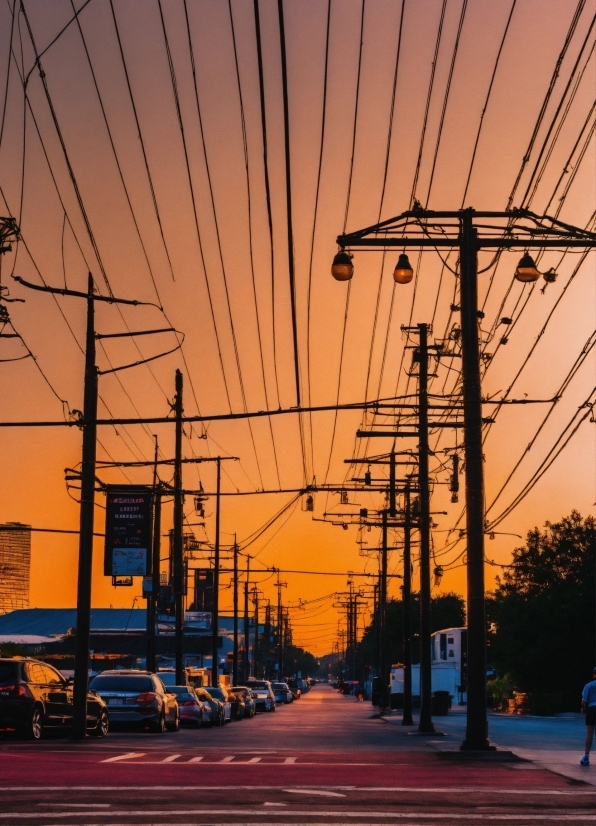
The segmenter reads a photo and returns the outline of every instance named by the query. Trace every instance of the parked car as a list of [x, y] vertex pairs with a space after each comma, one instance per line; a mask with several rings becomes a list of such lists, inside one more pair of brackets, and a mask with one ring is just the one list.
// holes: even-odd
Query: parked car
[[194, 691], [200, 701], [205, 705], [209, 706], [211, 713], [210, 720], [208, 725], [217, 725], [222, 726], [226, 723], [225, 712], [225, 708], [224, 703], [214, 696], [204, 688], [195, 688]]
[[306, 679], [298, 678], [296, 681], [298, 686], [300, 689], [302, 694], [306, 694], [310, 690], [310, 686]]
[[232, 720], [231, 711], [232, 711], [231, 704], [228, 698], [227, 690], [218, 685], [217, 687], [211, 686], [207, 686], [206, 689], [211, 696], [219, 700], [224, 705], [224, 721], [227, 722]]
[[[0, 658], [0, 729], [14, 730], [30, 739], [39, 740], [47, 729], [71, 731], [73, 723], [73, 681], [67, 679], [56, 669], [50, 665], [33, 659], [20, 658]], [[101, 737], [108, 733], [109, 719], [107, 706], [100, 696], [90, 690], [87, 696], [87, 727], [90, 734]]]
[[[245, 686], [235, 686], [228, 690], [229, 695], [237, 697], [242, 708], [243, 712], [242, 716], [249, 718], [254, 716], [256, 712], [256, 702], [251, 689]], [[234, 707], [231, 714], [234, 715]]]
[[247, 687], [249, 687], [255, 696], [257, 711], [275, 711], [275, 699], [270, 681], [260, 680], [251, 680], [247, 682]]
[[168, 691], [176, 695], [179, 708], [180, 720], [180, 725], [191, 725], [197, 727], [210, 724], [211, 718], [211, 708], [208, 704], [201, 701], [193, 689], [189, 686], [184, 685], [182, 686], [168, 686]]
[[272, 682], [271, 686], [273, 691], [276, 704], [280, 703], [285, 704], [290, 704], [293, 700], [292, 694], [286, 682]]
[[293, 700], [297, 700], [300, 699], [302, 692], [300, 687], [295, 679], [288, 679], [287, 684], [291, 692]]
[[91, 680], [90, 688], [102, 697], [108, 705], [111, 722], [146, 727], [161, 734], [166, 730], [176, 732], [179, 728], [179, 709], [175, 694], [168, 692], [159, 678], [151, 672], [136, 670], [103, 671]]

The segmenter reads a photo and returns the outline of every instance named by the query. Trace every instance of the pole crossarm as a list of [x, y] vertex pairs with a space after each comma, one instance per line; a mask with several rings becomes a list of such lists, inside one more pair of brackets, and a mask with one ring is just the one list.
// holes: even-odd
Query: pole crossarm
[[526, 209], [514, 209], [502, 212], [486, 211], [477, 211], [471, 208], [453, 211], [434, 211], [416, 207], [397, 216], [355, 232], [339, 235], [336, 241], [341, 248], [360, 247], [457, 247], [461, 244], [460, 223], [464, 215], [470, 215], [475, 221], [477, 248], [490, 247], [504, 248], [519, 247], [529, 248], [564, 247], [596, 248], [596, 233], [572, 226], [547, 215], [540, 216]]
[[94, 293], [91, 296], [87, 293], [64, 288], [59, 288], [43, 285], [37, 285], [27, 281], [19, 276], [12, 276], [14, 280], [26, 287], [34, 290], [67, 296], [77, 297], [87, 299], [91, 298], [94, 301], [103, 301], [109, 303], [124, 304], [136, 306], [159, 306], [151, 302], [146, 302], [138, 300], [127, 299], [105, 296]]

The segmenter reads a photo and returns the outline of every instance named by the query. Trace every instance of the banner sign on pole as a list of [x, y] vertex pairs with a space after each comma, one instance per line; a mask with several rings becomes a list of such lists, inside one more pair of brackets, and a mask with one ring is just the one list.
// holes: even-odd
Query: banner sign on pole
[[104, 575], [116, 577], [146, 576], [150, 574], [150, 556], [152, 529], [152, 489], [146, 486], [118, 485], [107, 486], [104, 566]]

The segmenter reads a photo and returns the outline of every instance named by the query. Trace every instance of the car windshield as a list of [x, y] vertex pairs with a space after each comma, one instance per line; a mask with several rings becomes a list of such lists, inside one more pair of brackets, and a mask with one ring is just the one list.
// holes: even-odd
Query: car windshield
[[0, 684], [15, 680], [17, 676], [17, 664], [14, 662], [8, 662], [0, 662]]
[[251, 681], [250, 686], [251, 690], [259, 689], [263, 689], [268, 690], [269, 687], [267, 682], [265, 681]]
[[220, 701], [225, 702], [225, 696], [223, 690], [220, 688], [213, 687], [209, 687], [208, 690], [211, 695]]
[[90, 682], [90, 688], [95, 691], [120, 692], [145, 692], [154, 690], [154, 686], [150, 677], [146, 676], [124, 675], [98, 675]]
[[163, 682], [164, 686], [174, 686], [176, 683], [176, 672], [163, 672], [159, 671], [156, 676]]

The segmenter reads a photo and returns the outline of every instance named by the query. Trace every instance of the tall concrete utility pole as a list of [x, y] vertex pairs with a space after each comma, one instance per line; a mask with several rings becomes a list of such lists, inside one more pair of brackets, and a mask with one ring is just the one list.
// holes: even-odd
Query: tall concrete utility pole
[[250, 664], [249, 660], [250, 642], [249, 607], [249, 588], [250, 566], [250, 555], [247, 555], [246, 573], [246, 577], [244, 585], [244, 647], [243, 670], [243, 678], [244, 684], [250, 678]]
[[420, 690], [421, 701], [419, 727], [419, 732], [434, 732], [431, 714], [431, 699], [432, 695], [431, 674], [431, 615], [430, 548], [430, 498], [428, 420], [428, 325], [418, 324], [419, 346], [415, 353], [419, 363], [419, 385], [418, 430], [419, 438], [418, 481], [420, 508], [419, 528], [420, 540]]
[[216, 511], [215, 532], [214, 555], [213, 600], [212, 635], [212, 685], [216, 687], [219, 683], [218, 660], [219, 636], [218, 614], [219, 608], [219, 580], [220, 558], [220, 532], [221, 488], [221, 459], [218, 457], [216, 461], [217, 474], [216, 481]]
[[403, 616], [403, 647], [404, 669], [404, 691], [402, 725], [407, 726], [413, 725], [412, 710], [412, 648], [411, 607], [411, 516], [410, 485], [407, 481], [404, 496], [404, 540], [403, 563], [403, 589], [402, 594]]
[[173, 589], [175, 600], [175, 659], [176, 681], [179, 686], [185, 684], [184, 671], [184, 639], [183, 634], [184, 612], [184, 574], [183, 551], [183, 498], [182, 475], [182, 427], [183, 405], [183, 377], [181, 371], [177, 369], [175, 377], [175, 385], [176, 393], [174, 406], [175, 414], [175, 440], [173, 538], [172, 548], [173, 560]]
[[233, 657], [232, 680], [233, 687], [238, 685], [238, 546], [236, 542], [236, 535], [234, 536], [233, 557]]
[[[460, 748], [468, 750], [489, 750], [486, 698], [486, 639], [484, 573], [484, 475], [481, 433], [482, 409], [480, 371], [477, 255], [480, 249], [498, 250], [515, 249], [526, 251], [515, 270], [514, 277], [524, 283], [536, 282], [541, 276], [528, 250], [579, 248], [596, 249], [596, 233], [564, 223], [548, 215], [538, 215], [523, 207], [504, 211], [477, 211], [470, 207], [457, 210], [426, 210], [416, 201], [413, 208], [396, 217], [351, 233], [338, 236], [337, 242], [341, 250], [331, 272], [338, 281], [350, 280], [354, 270], [350, 256], [344, 250], [356, 247], [380, 250], [394, 247], [402, 250], [428, 248], [436, 250], [458, 249], [460, 265], [460, 301], [464, 446], [466, 470], [466, 498], [468, 665], [467, 718], [466, 737]], [[405, 285], [413, 280], [413, 271], [404, 252], [394, 272], [394, 280]]]
[[89, 664], [92, 568], [95, 495], [98, 374], [96, 363], [96, 346], [94, 316], [93, 278], [89, 272], [87, 292], [87, 316], [84, 391], [80, 519], [79, 560], [77, 587], [77, 618], [75, 650], [73, 711], [74, 717], [73, 736], [80, 741], [86, 737], [87, 721], [87, 699]]

